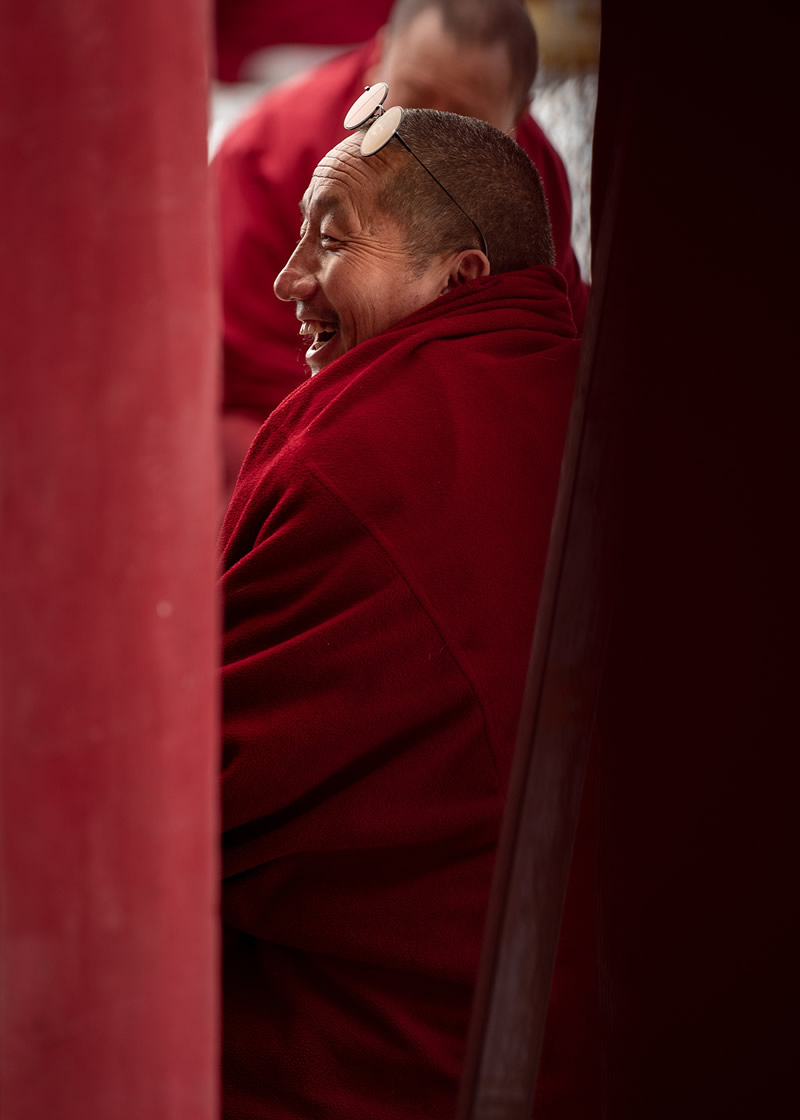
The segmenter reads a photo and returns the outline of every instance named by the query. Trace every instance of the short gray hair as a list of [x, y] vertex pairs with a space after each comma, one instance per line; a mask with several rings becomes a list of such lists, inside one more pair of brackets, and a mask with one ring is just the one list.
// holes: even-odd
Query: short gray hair
[[470, 218], [480, 227], [486, 239], [493, 274], [554, 262], [553, 241], [547, 205], [539, 173], [525, 151], [512, 138], [490, 124], [470, 117], [428, 109], [407, 109], [404, 113], [398, 132], [419, 159], [430, 169], [462, 207], [469, 219], [395, 138], [391, 142], [393, 172], [379, 191], [378, 206], [399, 221], [407, 231], [409, 252], [421, 264], [442, 251], [481, 248], [480, 238]]

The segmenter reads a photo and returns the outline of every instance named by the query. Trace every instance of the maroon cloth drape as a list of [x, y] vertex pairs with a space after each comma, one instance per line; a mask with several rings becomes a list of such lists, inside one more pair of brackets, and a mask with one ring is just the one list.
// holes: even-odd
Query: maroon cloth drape
[[[629, 0], [604, 0], [592, 207], [595, 265], [608, 275], [596, 363], [601, 375], [622, 379], [626, 408], [618, 430], [626, 451], [625, 532], [621, 550], [621, 590], [597, 722], [597, 764], [602, 1082], [594, 1115], [627, 1118], [772, 1116], [783, 1114], [797, 1098], [796, 1039], [798, 912], [795, 862], [796, 702], [790, 668], [796, 638], [790, 608], [798, 576], [793, 547], [796, 412], [789, 403], [799, 362], [796, 343], [797, 195], [791, 156], [795, 133], [797, 16], [751, 11], [746, 20], [723, 4], [667, 13]], [[597, 254], [607, 226], [613, 235], [602, 260]]]
[[209, 11], [189, 0], [138, 0], [134, 5], [10, 0], [3, 7], [0, 47], [0, 223], [0, 370], [0, 488], [3, 523], [0, 768], [0, 1113], [9, 1120], [208, 1119], [216, 1114], [216, 716], [215, 501], [216, 315], [209, 236], [206, 66]]
[[[793, 383], [800, 365], [795, 329], [798, 249], [795, 173], [797, 16], [752, 10], [746, 21], [722, 4], [667, 11], [630, 0], [604, 0], [592, 186], [593, 276], [580, 380], [591, 369], [586, 427], [610, 449], [602, 461], [578, 461], [576, 493], [586, 498], [612, 462], [625, 468], [615, 499], [579, 509], [566, 534], [565, 572], [594, 551], [617, 561], [597, 591], [597, 613], [612, 620], [597, 707], [591, 714], [592, 745], [556, 964], [577, 949], [586, 964], [565, 1008], [572, 1044], [557, 1115], [621, 1120], [777, 1116], [796, 1110], [799, 920], [796, 877], [797, 703], [793, 669], [796, 658], [796, 414]], [[549, 867], [499, 911], [527, 926], [536, 987], [493, 984], [493, 960], [484, 960], [479, 992], [499, 993], [491, 1040], [509, 1041], [479, 1068], [488, 1047], [475, 1046], [461, 1095], [475, 1120], [526, 1120], [536, 1055], [520, 1049], [519, 1025], [550, 978], [540, 941], [562, 908]], [[557, 602], [552, 636], [534, 642], [534, 652], [571, 646], [591, 619], [583, 587], [565, 604], [549, 558], [538, 619], [546, 616], [553, 587]], [[526, 802], [528, 843], [549, 838], [551, 805], [535, 818], [536, 796]], [[529, 743], [533, 762], [553, 748], [552, 704]], [[540, 1067], [566, 1022], [555, 1004], [548, 1017]], [[544, 695], [562, 663], [552, 655], [531, 684]], [[533, 1115], [554, 1116], [541, 1075]], [[539, 1028], [545, 1009], [539, 998], [529, 1016]], [[472, 1038], [479, 1040], [485, 1019], [475, 1015]], [[503, 847], [498, 872], [513, 864]], [[573, 813], [563, 798], [555, 811]]]

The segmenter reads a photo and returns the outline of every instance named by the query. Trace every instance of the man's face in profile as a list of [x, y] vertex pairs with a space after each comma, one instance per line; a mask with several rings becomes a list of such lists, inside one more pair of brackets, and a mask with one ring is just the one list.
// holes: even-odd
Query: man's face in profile
[[305, 359], [313, 375], [361, 342], [383, 332], [399, 320], [432, 301], [447, 288], [447, 269], [439, 256], [421, 265], [408, 254], [404, 227], [378, 207], [377, 198], [387, 175], [393, 174], [391, 147], [366, 159], [359, 154], [359, 138], [348, 138], [321, 160], [300, 205], [303, 217], [300, 242], [274, 284], [277, 298], [296, 301], [301, 334], [310, 342]]

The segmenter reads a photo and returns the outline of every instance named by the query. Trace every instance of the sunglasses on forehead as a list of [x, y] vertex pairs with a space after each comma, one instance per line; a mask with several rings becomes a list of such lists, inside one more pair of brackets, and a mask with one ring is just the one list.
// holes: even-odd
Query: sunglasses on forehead
[[382, 150], [395, 137], [474, 226], [480, 237], [484, 254], [488, 257], [488, 246], [482, 230], [435, 175], [416, 154], [398, 132], [405, 111], [399, 106], [393, 106], [387, 110], [383, 110], [383, 104], [388, 94], [388, 86], [384, 81], [372, 85], [368, 86], [350, 108], [344, 119], [344, 127], [350, 131], [360, 128], [372, 119], [361, 141], [360, 150], [362, 156], [371, 156]]

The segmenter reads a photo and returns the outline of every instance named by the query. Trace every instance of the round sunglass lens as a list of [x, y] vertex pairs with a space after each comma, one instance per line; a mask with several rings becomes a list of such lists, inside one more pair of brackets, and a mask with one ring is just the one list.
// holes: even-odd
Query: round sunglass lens
[[344, 120], [344, 127], [349, 130], [357, 128], [366, 122], [383, 102], [388, 94], [388, 85], [384, 82], [378, 82], [366, 89], [354, 103], [349, 110]]
[[393, 106], [375, 120], [375, 121], [367, 130], [363, 137], [360, 148], [361, 154], [366, 157], [375, 154], [388, 144], [399, 128], [403, 114], [401, 106]]

